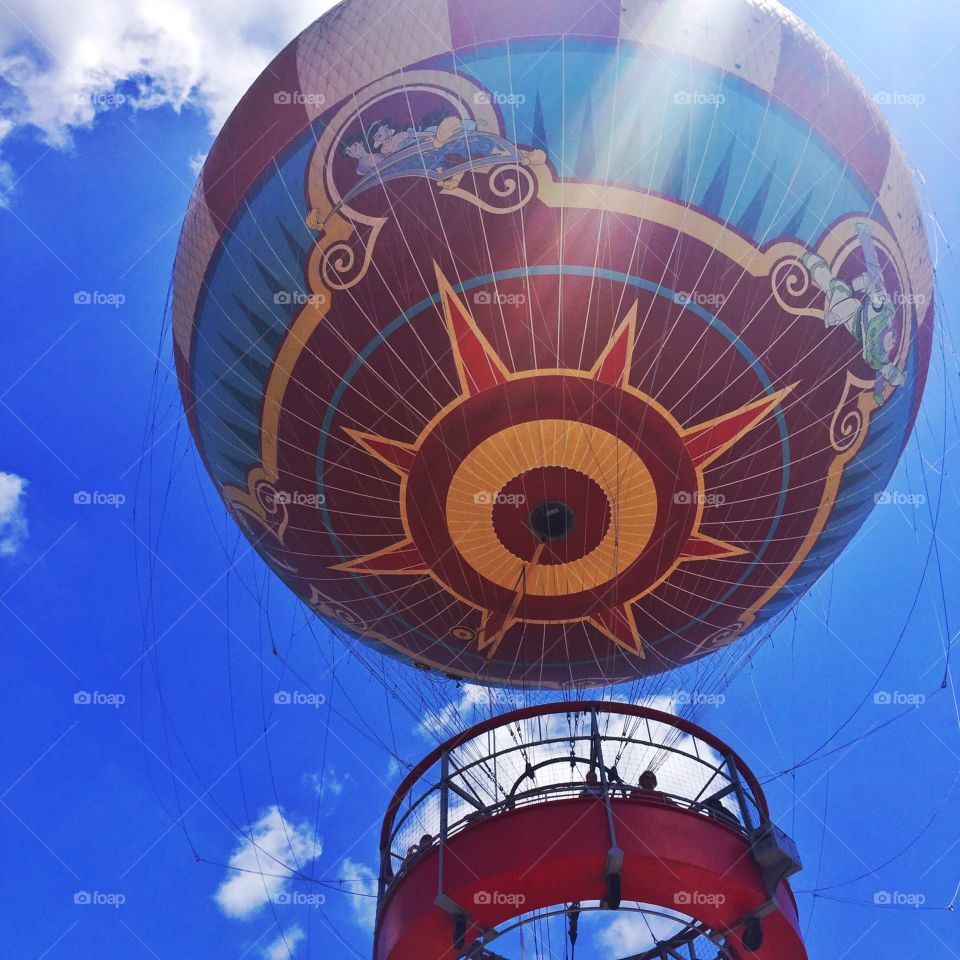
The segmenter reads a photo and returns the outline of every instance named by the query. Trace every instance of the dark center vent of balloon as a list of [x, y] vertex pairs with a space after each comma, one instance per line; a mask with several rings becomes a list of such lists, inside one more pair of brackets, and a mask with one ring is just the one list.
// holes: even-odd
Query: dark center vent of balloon
[[546, 500], [533, 507], [528, 516], [528, 526], [540, 542], [547, 542], [562, 539], [573, 531], [575, 523], [575, 515], [573, 509], [566, 503], [556, 500]]

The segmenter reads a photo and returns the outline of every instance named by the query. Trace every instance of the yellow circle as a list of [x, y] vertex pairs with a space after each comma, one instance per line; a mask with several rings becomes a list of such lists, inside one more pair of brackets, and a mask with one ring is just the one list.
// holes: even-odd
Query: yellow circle
[[[657, 519], [657, 495], [651, 474], [636, 452], [614, 435], [590, 425], [568, 420], [542, 420], [523, 423], [500, 431], [478, 445], [463, 461], [454, 476], [447, 495], [446, 516], [452, 540], [464, 560], [485, 578], [509, 589], [516, 589], [525, 567], [525, 594], [540, 596], [562, 596], [595, 588], [619, 575], [633, 563], [649, 542]], [[498, 493], [519, 474], [542, 467], [560, 467], [575, 470], [592, 478], [604, 491], [611, 507], [611, 522], [603, 540], [594, 550], [577, 560], [557, 565], [532, 565], [507, 550], [496, 535], [493, 520], [494, 501]]]

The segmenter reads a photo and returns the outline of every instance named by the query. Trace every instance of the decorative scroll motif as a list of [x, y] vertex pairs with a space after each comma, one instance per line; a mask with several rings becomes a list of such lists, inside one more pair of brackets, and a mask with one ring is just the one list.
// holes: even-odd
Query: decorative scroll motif
[[480, 193], [472, 193], [459, 187], [451, 187], [446, 192], [453, 196], [457, 196], [477, 206], [486, 212], [496, 214], [506, 214], [516, 212], [526, 205], [534, 194], [536, 189], [536, 183], [526, 164], [537, 162], [533, 155], [541, 152], [535, 151], [524, 156], [520, 164], [498, 165], [489, 172], [486, 185], [490, 194], [503, 203], [495, 203], [485, 199]]
[[289, 521], [288, 501], [266, 477], [263, 468], [258, 466], [251, 469], [247, 478], [247, 489], [230, 485], [223, 485], [222, 495], [227, 506], [250, 540], [262, 552], [269, 552], [270, 563], [292, 574], [296, 569], [283, 560], [271, 547], [282, 546]]
[[353, 612], [343, 605], [320, 591], [315, 585], [310, 584], [310, 595], [306, 602], [314, 611], [326, 619], [338, 622], [348, 629], [358, 634], [367, 635], [370, 631], [367, 623]]
[[831, 419], [830, 430], [830, 438], [833, 449], [839, 453], [846, 452], [856, 443], [862, 432], [868, 428], [870, 405], [864, 410], [863, 398], [874, 391], [874, 381], [862, 379], [847, 371], [844, 391]]
[[719, 629], [694, 646], [687, 655], [683, 657], [683, 662], [698, 658], [707, 653], [716, 651], [731, 644], [744, 632], [746, 625], [742, 619]]
[[361, 281], [368, 271], [378, 235], [383, 227], [382, 222], [371, 226], [359, 223], [348, 240], [337, 240], [323, 250], [320, 269], [324, 284], [331, 290], [347, 290]]
[[818, 309], [811, 304], [812, 296], [810, 276], [801, 259], [794, 257], [788, 257], [779, 261], [773, 266], [770, 277], [774, 299], [783, 311], [793, 316], [823, 319], [823, 308]]

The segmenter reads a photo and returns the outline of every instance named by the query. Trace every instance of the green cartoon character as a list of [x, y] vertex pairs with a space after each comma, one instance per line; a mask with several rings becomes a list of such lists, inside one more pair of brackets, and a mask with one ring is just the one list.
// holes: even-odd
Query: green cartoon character
[[866, 272], [849, 283], [835, 276], [824, 258], [810, 251], [801, 258], [813, 282], [826, 295], [827, 303], [824, 318], [827, 328], [842, 326], [861, 343], [863, 358], [877, 374], [874, 396], [878, 405], [883, 403], [886, 384], [897, 387], [904, 383], [904, 372], [895, 360], [897, 352], [896, 308], [885, 288], [877, 254], [867, 224], [858, 224], [858, 232], [867, 268]]

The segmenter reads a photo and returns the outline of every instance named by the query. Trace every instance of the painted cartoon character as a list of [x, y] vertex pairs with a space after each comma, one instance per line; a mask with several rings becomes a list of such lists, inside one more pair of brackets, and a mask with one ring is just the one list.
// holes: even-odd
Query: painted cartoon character
[[362, 177], [372, 172], [376, 169], [378, 158], [371, 152], [364, 136], [358, 135], [343, 145], [342, 151], [344, 156], [357, 160], [358, 164], [357, 169], [358, 176]]
[[828, 328], [842, 326], [861, 343], [863, 358], [877, 374], [874, 397], [878, 405], [883, 403], [886, 384], [897, 387], [904, 383], [904, 373], [895, 361], [897, 349], [896, 306], [892, 303], [884, 286], [877, 256], [867, 224], [858, 224], [858, 231], [868, 271], [849, 283], [834, 275], [827, 261], [816, 253], [808, 252], [801, 259], [815, 285], [823, 291], [827, 299], [824, 321]]
[[[446, 149], [448, 144], [476, 132], [480, 124], [475, 120], [452, 116], [425, 118], [421, 126], [401, 130], [398, 123], [390, 119], [380, 119], [371, 124], [365, 133], [356, 135], [344, 143], [341, 149], [343, 155], [357, 161], [357, 175], [361, 179], [375, 171], [391, 158], [402, 156], [406, 152], [436, 167], [436, 173], [448, 168], [468, 163], [468, 156], [450, 152]], [[455, 177], [456, 182], [441, 183], [441, 187], [449, 189], [458, 185], [461, 175]]]

